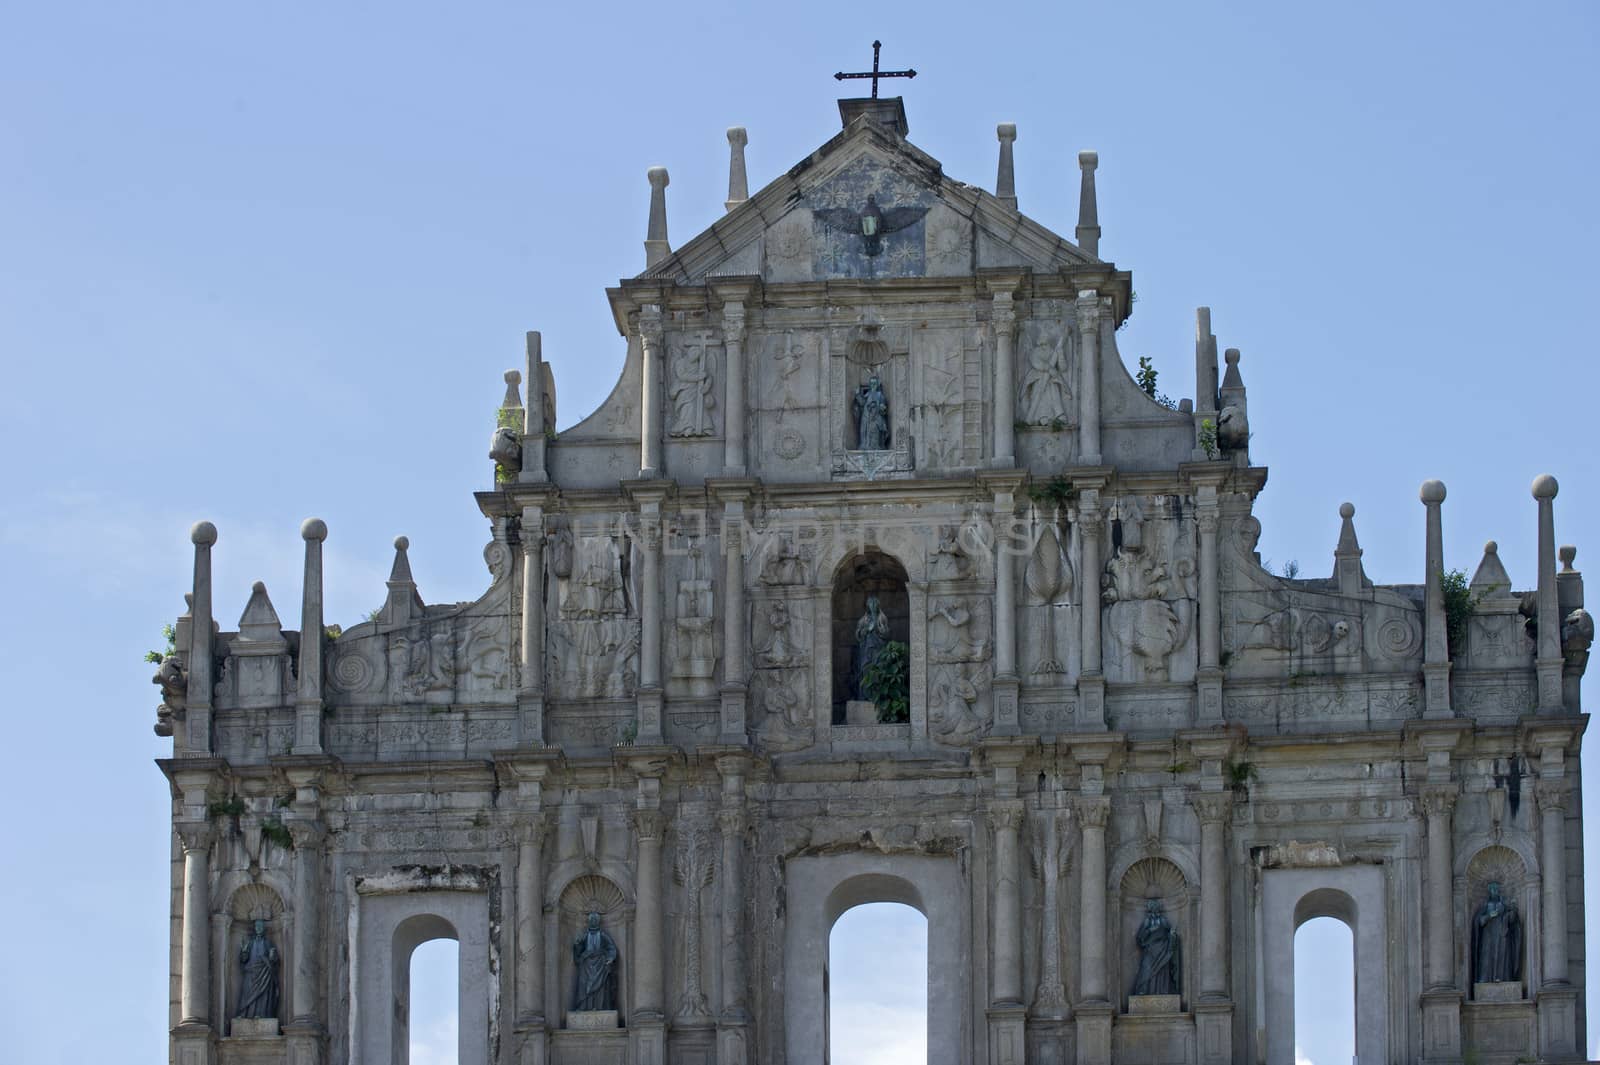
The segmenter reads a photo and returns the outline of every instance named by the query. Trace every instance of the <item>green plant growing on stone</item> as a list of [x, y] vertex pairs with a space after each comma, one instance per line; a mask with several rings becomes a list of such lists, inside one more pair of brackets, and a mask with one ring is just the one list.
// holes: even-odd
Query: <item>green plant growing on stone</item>
[[1165, 394], [1159, 391], [1157, 385], [1159, 373], [1148, 356], [1140, 356], [1138, 362], [1138, 370], [1135, 375], [1136, 382], [1149, 398], [1171, 410], [1179, 409], [1177, 402]]
[[1075, 490], [1069, 481], [1062, 477], [1056, 477], [1044, 482], [1037, 482], [1030, 485], [1027, 495], [1036, 503], [1053, 508], [1061, 508], [1067, 506], [1075, 496]]
[[1444, 607], [1448, 653], [1453, 659], [1463, 650], [1470, 620], [1484, 596], [1472, 594], [1467, 574], [1461, 569], [1441, 570], [1440, 577], [1441, 598]]
[[326, 638], [331, 641], [337, 640], [342, 633], [342, 626], [335, 624], [325, 626], [324, 633]]
[[1198, 436], [1198, 444], [1209, 460], [1215, 460], [1219, 455], [1219, 451], [1216, 425], [1212, 419], [1207, 418], [1202, 420]]
[[162, 633], [166, 645], [164, 651], [150, 651], [145, 654], [144, 661], [154, 664], [159, 664], [167, 657], [177, 654], [175, 627], [171, 623], [163, 626]]
[[1182, 774], [1187, 772], [1193, 768], [1192, 763], [1181, 760], [1175, 760], [1165, 768], [1165, 772], [1171, 775], [1175, 778]]
[[908, 644], [900, 641], [888, 641], [863, 672], [861, 685], [864, 693], [877, 707], [879, 722], [884, 723], [901, 723], [909, 720], [909, 679], [910, 669]]
[[1223, 768], [1224, 779], [1228, 786], [1236, 792], [1244, 793], [1248, 791], [1249, 785], [1256, 780], [1257, 776], [1256, 768], [1252, 762], [1246, 761], [1226, 762]]
[[245, 812], [246, 807], [244, 801], [236, 795], [230, 795], [227, 799], [211, 802], [208, 806], [208, 815], [214, 818], [223, 817], [236, 817]]
[[294, 850], [294, 842], [292, 833], [279, 817], [269, 817], [263, 819], [261, 825], [261, 832], [263, 838], [283, 850]]
[[382, 612], [382, 607], [373, 609], [365, 614], [363, 620], [368, 623], [375, 623], [378, 619]]
[[1300, 565], [1298, 560], [1290, 560], [1283, 565], [1281, 572], [1282, 577], [1293, 580], [1298, 577], [1300, 570]]

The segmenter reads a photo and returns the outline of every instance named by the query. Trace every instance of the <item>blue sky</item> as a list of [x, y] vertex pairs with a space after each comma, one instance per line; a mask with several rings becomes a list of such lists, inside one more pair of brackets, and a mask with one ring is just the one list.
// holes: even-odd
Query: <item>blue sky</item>
[[[1532, 476], [1558, 476], [1557, 535], [1589, 561], [1600, 496], [1589, 431], [1597, 381], [1595, 343], [1600, 8], [1593, 4], [1085, 5], [548, 5], [478, 4], [205, 5], [154, 3], [8, 5], [0, 45], [0, 443], [4, 448], [2, 639], [13, 648], [11, 762], [0, 789], [12, 816], [12, 875], [0, 880], [0, 908], [16, 916], [0, 976], [0, 1019], [18, 1061], [159, 1060], [165, 1036], [167, 806], [144, 652], [181, 607], [194, 519], [217, 522], [217, 616], [233, 623], [254, 579], [264, 579], [287, 626], [297, 626], [301, 518], [326, 518], [329, 620], [349, 624], [381, 601], [393, 535], [410, 535], [414, 571], [427, 601], [468, 599], [480, 591], [486, 526], [468, 494], [491, 480], [484, 454], [504, 368], [520, 365], [523, 330], [542, 329], [566, 425], [593, 408], [611, 387], [622, 357], [601, 289], [642, 268], [649, 165], [670, 167], [669, 232], [678, 245], [718, 217], [726, 190], [726, 126], [747, 125], [752, 185], [770, 180], [837, 131], [835, 69], [861, 69], [882, 37], [885, 67], [919, 69], [905, 93], [913, 140], [963, 181], [993, 183], [996, 121], [1014, 121], [1021, 210], [1068, 235], [1076, 219], [1077, 150], [1098, 149], [1103, 254], [1133, 271], [1140, 304], [1120, 340], [1124, 357], [1152, 356], [1168, 393], [1191, 394], [1193, 308], [1209, 304], [1222, 345], [1242, 348], [1257, 460], [1273, 470], [1260, 509], [1265, 557], [1328, 574], [1341, 500], [1353, 501], [1369, 574], [1383, 582], [1421, 579], [1424, 478], [1444, 479], [1447, 564], [1471, 570], [1491, 537], [1519, 588], [1534, 581]], [[86, 964], [97, 978], [92, 1012], [81, 994]]]

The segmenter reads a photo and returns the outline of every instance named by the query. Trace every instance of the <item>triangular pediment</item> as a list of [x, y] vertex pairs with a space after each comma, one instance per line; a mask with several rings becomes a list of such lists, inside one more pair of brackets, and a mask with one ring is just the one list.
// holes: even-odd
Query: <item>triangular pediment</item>
[[1049, 272], [1100, 263], [1096, 258], [981, 189], [947, 178], [937, 160], [865, 115], [819, 149], [639, 277], [669, 279], [679, 284], [699, 284], [722, 277], [760, 277], [767, 283], [970, 276], [986, 268], [1025, 268]]

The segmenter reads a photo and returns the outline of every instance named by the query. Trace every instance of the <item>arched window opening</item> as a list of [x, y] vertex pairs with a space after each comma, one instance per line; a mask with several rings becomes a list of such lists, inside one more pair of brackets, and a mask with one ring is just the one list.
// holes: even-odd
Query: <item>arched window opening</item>
[[1325, 916], [1309, 919], [1299, 927], [1294, 936], [1294, 1049], [1296, 1065], [1346, 1065], [1356, 1060], [1354, 939], [1351, 927], [1339, 918]]
[[906, 570], [895, 558], [875, 550], [868, 550], [844, 563], [835, 579], [832, 600], [833, 719], [834, 725], [890, 723], [909, 720], [909, 663], [910, 606]]
[[447, 920], [431, 915], [421, 915], [403, 920], [394, 933], [393, 975], [396, 1063], [400, 1065], [460, 1065], [460, 1005], [462, 997], [460, 975], [460, 946], [456, 930]]
[[901, 903], [881, 902], [857, 905], [843, 913], [831, 928], [824, 984], [828, 1055], [824, 1065], [900, 1065], [927, 1062], [928, 1002], [927, 919], [917, 909]]

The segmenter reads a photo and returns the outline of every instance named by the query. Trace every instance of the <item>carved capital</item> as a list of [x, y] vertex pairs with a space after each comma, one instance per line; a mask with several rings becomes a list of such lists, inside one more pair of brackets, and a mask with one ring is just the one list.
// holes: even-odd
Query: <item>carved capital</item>
[[718, 810], [716, 817], [719, 828], [723, 836], [741, 840], [749, 830], [750, 820], [748, 814], [743, 808], [735, 807], [726, 807]]
[[1015, 833], [1021, 826], [1024, 814], [1023, 806], [1020, 801], [1013, 800], [993, 803], [989, 808], [989, 817], [994, 828], [997, 832], [1003, 830]]
[[1008, 292], [994, 294], [993, 300], [992, 323], [997, 337], [1003, 335], [1009, 337], [1012, 333], [1016, 320], [1016, 313], [1012, 294]]
[[187, 822], [174, 825], [186, 855], [197, 853], [203, 856], [208, 852], [213, 836], [213, 830], [210, 822]]
[[1079, 291], [1075, 304], [1076, 315], [1078, 324], [1081, 331], [1089, 331], [1097, 327], [1101, 311], [1101, 303], [1098, 292], [1091, 290]]
[[1540, 811], [1564, 811], [1570, 794], [1565, 780], [1541, 780], [1536, 782], [1534, 788], [1536, 800]]
[[1426, 786], [1421, 792], [1420, 805], [1425, 815], [1429, 817], [1442, 816], [1448, 818], [1453, 810], [1459, 798], [1459, 789], [1455, 784]]
[[740, 522], [730, 520], [724, 522], [721, 533], [724, 554], [735, 553], [742, 551], [742, 534]]
[[664, 815], [657, 809], [640, 808], [633, 811], [634, 826], [637, 838], [640, 843], [660, 843], [663, 834], [665, 822]]
[[299, 853], [319, 849], [326, 836], [326, 826], [318, 821], [293, 818], [285, 821], [284, 826], [290, 833], [295, 848]]
[[1198, 507], [1196, 513], [1196, 520], [1199, 531], [1204, 535], [1215, 536], [1219, 527], [1219, 514], [1216, 505]]
[[736, 301], [731, 301], [724, 305], [723, 316], [723, 330], [725, 341], [733, 343], [741, 342], [746, 337], [746, 315], [744, 303]]
[[1198, 794], [1192, 800], [1193, 806], [1202, 825], [1226, 824], [1231, 812], [1233, 797], [1230, 792]]
[[515, 838], [520, 846], [541, 847], [547, 836], [550, 828], [550, 821], [543, 814], [518, 822], [515, 828]]
[[638, 331], [642, 342], [647, 346], [653, 348], [659, 345], [663, 337], [663, 318], [659, 306], [649, 305], [642, 309], [638, 315], [637, 322]]
[[1109, 818], [1110, 806], [1109, 798], [1102, 796], [1094, 796], [1075, 799], [1074, 808], [1083, 828], [1104, 829]]

